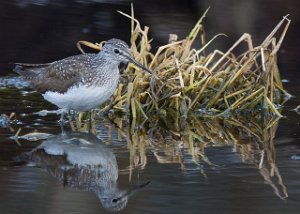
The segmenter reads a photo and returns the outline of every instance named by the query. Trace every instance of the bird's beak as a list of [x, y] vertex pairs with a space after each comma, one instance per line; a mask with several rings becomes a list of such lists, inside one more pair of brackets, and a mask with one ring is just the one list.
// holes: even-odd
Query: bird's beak
[[119, 198], [117, 199], [123, 199], [131, 196], [139, 190], [140, 190], [144, 188], [150, 184], [151, 182], [152, 181], [148, 181], [146, 182], [134, 187], [128, 191]]
[[149, 70], [149, 69], [145, 67], [130, 56], [126, 56], [126, 57], [129, 61], [130, 62], [141, 68], [151, 74], [153, 74], [153, 72]]

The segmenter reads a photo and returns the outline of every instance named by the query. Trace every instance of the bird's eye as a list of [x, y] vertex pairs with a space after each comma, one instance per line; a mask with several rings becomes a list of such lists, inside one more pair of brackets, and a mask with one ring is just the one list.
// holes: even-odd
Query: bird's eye
[[117, 49], [114, 49], [114, 53], [118, 54], [119, 53], [121, 52]]
[[115, 198], [111, 200], [113, 201], [111, 202], [115, 203], [119, 200], [116, 198]]

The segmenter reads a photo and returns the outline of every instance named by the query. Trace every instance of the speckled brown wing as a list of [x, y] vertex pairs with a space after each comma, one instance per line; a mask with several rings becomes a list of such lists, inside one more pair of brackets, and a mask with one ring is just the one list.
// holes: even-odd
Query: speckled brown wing
[[34, 89], [41, 93], [45, 93], [47, 91], [52, 91], [62, 93], [66, 92], [68, 89], [80, 81], [81, 75], [84, 70], [91, 64], [95, 56], [94, 54], [83, 54], [69, 57], [61, 60], [46, 64], [30, 64], [16, 63], [16, 68], [13, 70], [25, 78], [25, 80], [29, 81]]

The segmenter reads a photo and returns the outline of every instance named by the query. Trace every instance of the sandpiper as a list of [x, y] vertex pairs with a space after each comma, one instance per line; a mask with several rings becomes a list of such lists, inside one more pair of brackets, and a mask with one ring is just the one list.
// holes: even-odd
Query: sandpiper
[[130, 62], [150, 73], [150, 71], [131, 57], [129, 46], [123, 41], [118, 39], [110, 39], [105, 44], [100, 52], [96, 54], [91, 53], [72, 56], [51, 63], [43, 64], [34, 64], [16, 63], [15, 71], [25, 78], [25, 80], [29, 81], [34, 89], [41, 93], [45, 99], [62, 109], [61, 121], [63, 121], [64, 112], [71, 110], [82, 111], [90, 110], [96, 108], [110, 98], [113, 94], [118, 84], [120, 75], [120, 66], [125, 64], [126, 65]]

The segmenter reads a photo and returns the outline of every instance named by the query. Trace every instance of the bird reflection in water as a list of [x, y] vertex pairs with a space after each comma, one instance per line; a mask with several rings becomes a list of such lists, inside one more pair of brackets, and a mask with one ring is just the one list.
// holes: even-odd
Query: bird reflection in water
[[40, 167], [45, 168], [48, 172], [61, 181], [66, 186], [94, 192], [100, 200], [103, 207], [110, 211], [119, 211], [125, 208], [128, 202], [128, 198], [138, 190], [148, 185], [150, 181], [144, 183], [129, 190], [125, 190], [119, 189], [117, 182], [118, 176], [118, 168], [116, 158], [111, 149], [101, 142], [98, 138], [91, 134], [85, 133], [74, 132], [61, 135], [51, 136], [40, 145], [29, 153], [25, 153], [20, 156], [22, 161], [31, 162]]

